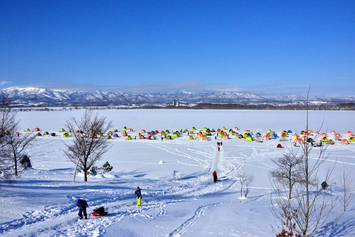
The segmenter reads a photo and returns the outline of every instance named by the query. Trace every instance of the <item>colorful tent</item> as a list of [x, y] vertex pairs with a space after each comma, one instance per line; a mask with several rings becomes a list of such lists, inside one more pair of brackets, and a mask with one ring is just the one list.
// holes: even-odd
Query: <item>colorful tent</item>
[[35, 131], [39, 131], [41, 130], [37, 127], [33, 130]]
[[169, 134], [166, 138], [166, 140], [172, 140], [172, 138]]
[[276, 148], [283, 148], [281, 144], [278, 144]]
[[112, 137], [118, 138], [119, 137], [116, 133], [112, 135], [114, 136]]
[[229, 136], [228, 135], [224, 135], [223, 138], [223, 139], [228, 140], [229, 138]]
[[265, 134], [262, 138], [262, 140], [270, 140], [270, 137], [266, 135]]
[[26, 132], [30, 132], [30, 129], [28, 128], [24, 131]]
[[142, 133], [146, 133], [146, 130], [143, 129], [139, 132]]
[[320, 140], [323, 142], [328, 142], [329, 141], [327, 137], [324, 137]]
[[63, 136], [64, 137], [68, 137], [70, 135], [68, 133], [64, 133]]
[[251, 136], [247, 136], [245, 140], [246, 141], [253, 141], [253, 138]]
[[126, 140], [132, 140], [131, 136], [129, 134], [127, 137], [126, 135]]
[[194, 137], [190, 135], [188, 139], [190, 140], [194, 140]]
[[349, 141], [346, 139], [342, 139], [340, 142], [340, 144], [349, 144]]
[[128, 128], [127, 131], [128, 132], [133, 132], [133, 129], [132, 128]]
[[65, 129], [63, 127], [61, 130], [60, 128], [60, 132], [65, 132]]

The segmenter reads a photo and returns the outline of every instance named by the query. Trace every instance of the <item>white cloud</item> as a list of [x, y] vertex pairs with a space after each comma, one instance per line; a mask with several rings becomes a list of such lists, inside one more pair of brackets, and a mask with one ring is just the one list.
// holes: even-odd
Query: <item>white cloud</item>
[[1, 81], [0, 82], [0, 86], [7, 84], [13, 83], [9, 81], [5, 81], [3, 80]]

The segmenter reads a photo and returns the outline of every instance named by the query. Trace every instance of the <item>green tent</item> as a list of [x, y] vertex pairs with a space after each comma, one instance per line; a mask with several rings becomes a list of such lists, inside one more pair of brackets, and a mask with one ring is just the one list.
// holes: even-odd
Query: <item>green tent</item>
[[64, 133], [63, 136], [64, 137], [68, 137], [70, 135], [68, 133]]
[[189, 138], [187, 139], [192, 140], [196, 140], [192, 137], [194, 136], [189, 136]]
[[63, 128], [59, 131], [61, 132], [65, 132], [65, 129]]
[[132, 140], [131, 136], [129, 134], [126, 138], [126, 140]]
[[248, 141], [253, 141], [253, 138], [251, 136], [247, 136], [245, 140]]
[[166, 140], [172, 140], [172, 138], [169, 134], [166, 138]]
[[329, 141], [327, 137], [323, 137], [321, 141], [324, 142], [328, 142]]

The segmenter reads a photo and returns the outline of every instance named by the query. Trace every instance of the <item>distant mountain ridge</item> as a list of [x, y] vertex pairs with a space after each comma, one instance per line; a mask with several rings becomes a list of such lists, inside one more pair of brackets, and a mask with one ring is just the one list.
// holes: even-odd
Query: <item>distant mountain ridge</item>
[[[302, 103], [306, 98], [302, 96], [283, 96], [273, 99], [267, 98], [251, 93], [227, 92], [189, 92], [153, 93], [136, 93], [114, 92], [96, 90], [94, 91], [79, 91], [71, 90], [49, 89], [30, 87], [10, 87], [0, 90], [1, 95], [5, 94], [9, 95], [15, 104], [27, 106], [32, 105], [53, 106], [60, 105], [60, 106], [81, 104], [80, 105], [106, 104], [125, 105], [138, 104], [136, 105], [147, 104], [172, 104], [174, 100], [178, 100], [181, 104], [222, 103], [235, 103], [239, 104], [258, 103]], [[340, 98], [334, 97], [312, 97], [310, 102], [324, 102], [328, 103], [355, 102], [355, 97]]]

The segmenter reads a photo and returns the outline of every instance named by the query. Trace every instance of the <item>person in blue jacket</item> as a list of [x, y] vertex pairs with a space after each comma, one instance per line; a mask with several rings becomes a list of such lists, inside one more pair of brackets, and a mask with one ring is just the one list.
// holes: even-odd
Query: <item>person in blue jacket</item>
[[140, 206], [141, 205], [141, 201], [142, 197], [140, 188], [138, 186], [137, 189], [135, 192], [135, 193], [137, 197], [137, 205]]
[[88, 206], [87, 202], [83, 199], [78, 199], [77, 201], [77, 205], [79, 209], [78, 216], [79, 214], [80, 219], [83, 219], [83, 217], [82, 213], [84, 213], [85, 219], [87, 219], [87, 214], [86, 209]]

